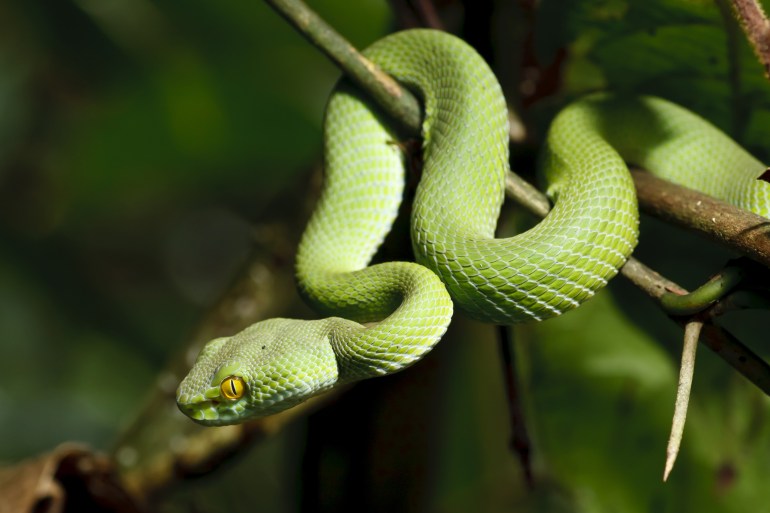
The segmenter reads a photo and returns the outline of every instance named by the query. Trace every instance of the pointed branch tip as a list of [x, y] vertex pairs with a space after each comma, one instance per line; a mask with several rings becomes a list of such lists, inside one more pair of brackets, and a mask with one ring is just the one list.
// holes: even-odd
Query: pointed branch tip
[[693, 380], [697, 347], [698, 341], [703, 325], [702, 321], [694, 320], [687, 323], [685, 327], [681, 365], [671, 431], [666, 452], [666, 458], [663, 481], [667, 481], [677, 458], [681, 444], [688, 407], [691, 388]]

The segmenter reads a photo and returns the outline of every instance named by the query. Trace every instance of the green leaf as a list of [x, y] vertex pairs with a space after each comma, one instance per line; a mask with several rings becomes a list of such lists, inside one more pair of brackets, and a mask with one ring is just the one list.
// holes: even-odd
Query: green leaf
[[[717, 2], [677, 0], [592, 0], [581, 2], [558, 0], [543, 0], [538, 15], [537, 50], [542, 62], [549, 62], [560, 47], [569, 50], [564, 72], [563, 93], [570, 98], [597, 88], [618, 91], [661, 96], [694, 110], [751, 147], [760, 147], [770, 108], [770, 87], [757, 60], [727, 5], [721, 11]], [[584, 79], [587, 68], [597, 77], [587, 83]], [[766, 149], [758, 157], [767, 158], [768, 154]]]

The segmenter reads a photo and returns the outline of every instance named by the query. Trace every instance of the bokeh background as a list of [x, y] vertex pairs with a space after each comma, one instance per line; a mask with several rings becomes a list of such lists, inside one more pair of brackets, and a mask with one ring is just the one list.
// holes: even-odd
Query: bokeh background
[[[46, 451], [65, 441], [80, 441], [107, 452], [134, 419], [169, 359], [179, 357], [187, 338], [247, 262], [259, 229], [285, 230], [293, 244], [318, 192], [323, 106], [339, 72], [271, 9], [260, 1], [74, 0], [1, 0], [0, 5], [0, 460], [8, 463]], [[528, 492], [515, 456], [508, 449], [509, 427], [494, 329], [458, 316], [446, 338], [427, 359], [401, 375], [358, 386], [327, 408], [291, 423], [274, 436], [244, 449], [236, 460], [201, 479], [178, 484], [153, 506], [159, 511], [397, 511], [762, 512], [770, 505], [770, 404], [765, 396], [705, 348], [700, 353], [682, 454], [668, 485], [660, 483], [674, 397], [682, 332], [640, 292], [619, 279], [582, 309], [541, 325], [518, 327], [514, 334], [526, 419], [531, 432], [537, 487]], [[470, 1], [441, 0], [434, 3], [446, 27], [474, 44], [494, 67], [529, 137], [511, 148], [516, 171], [533, 180], [537, 148], [552, 115], [572, 98], [599, 88], [658, 94], [693, 109], [733, 135], [765, 162], [770, 161], [770, 86], [725, 3], [702, 0]], [[698, 237], [644, 217], [638, 257], [683, 286], [695, 287], [732, 256]], [[358, 48], [415, 21], [407, 4], [378, 0], [314, 0], [309, 4]], [[723, 322], [760, 355], [768, 355], [766, 311], [733, 314]], [[526, 227], [534, 220], [508, 205], [500, 231]], [[408, 251], [408, 240], [394, 235], [389, 252]], [[307, 309], [292, 305], [283, 315], [313, 316]]]

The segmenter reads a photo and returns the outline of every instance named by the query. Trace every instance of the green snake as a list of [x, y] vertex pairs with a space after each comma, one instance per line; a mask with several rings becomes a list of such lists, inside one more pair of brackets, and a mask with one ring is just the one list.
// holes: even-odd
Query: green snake
[[697, 115], [662, 99], [592, 95], [567, 106], [552, 122], [542, 154], [540, 172], [554, 207], [548, 216], [533, 228], [512, 238], [496, 239], [494, 233], [504, 194], [504, 177], [509, 168], [507, 108], [501, 89], [491, 69], [473, 49], [455, 36], [431, 30], [411, 30], [390, 35], [368, 48], [364, 54], [420, 97], [423, 104], [423, 167], [411, 214], [412, 245], [417, 262], [369, 263], [396, 218], [404, 187], [405, 163], [394, 130], [365, 94], [343, 80], [330, 97], [325, 116], [325, 180], [322, 194], [299, 245], [296, 267], [300, 293], [320, 312], [331, 317], [320, 320], [271, 319], [256, 323], [234, 336], [215, 339], [207, 344], [178, 390], [177, 401], [181, 411], [199, 423], [211, 425], [231, 424], [284, 410], [339, 384], [399, 371], [421, 359], [440, 340], [451, 320], [454, 304], [481, 322], [510, 323], [551, 318], [579, 306], [607, 284], [630, 255], [637, 242], [638, 214], [634, 188], [626, 161], [770, 218], [770, 184], [757, 179], [766, 168], [729, 138]]

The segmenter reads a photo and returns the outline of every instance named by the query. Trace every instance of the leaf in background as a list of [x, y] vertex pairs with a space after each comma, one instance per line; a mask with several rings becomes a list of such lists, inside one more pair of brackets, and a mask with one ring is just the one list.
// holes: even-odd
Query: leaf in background
[[[595, 88], [662, 96], [697, 112], [747, 144], [761, 159], [769, 157], [764, 131], [770, 123], [770, 85], [725, 2], [673, 0], [592, 0], [581, 2], [558, 0], [543, 0], [538, 16], [537, 50], [542, 62], [549, 62], [559, 48], [569, 48], [569, 58], [564, 71], [564, 93], [570, 97], [585, 93], [588, 89]], [[592, 69], [597, 76], [591, 83], [585, 83], [585, 69]]]
[[[15, 458], [75, 437], [104, 447], [137, 405], [164, 355], [189, 332], [201, 306], [190, 304], [172, 285], [196, 257], [209, 267], [195, 268], [202, 281], [221, 275], [220, 283], [229, 282], [234, 268], [227, 219], [238, 218], [238, 201], [250, 208], [248, 214], [260, 219], [276, 190], [320, 161], [322, 115], [327, 94], [340, 73], [263, 3], [235, 0], [178, 2], [139, 0], [78, 0], [74, 2], [13, 0], [0, 8], [0, 71], [0, 113], [0, 146], [19, 129], [12, 108], [25, 108], [21, 149], [10, 166], [0, 160], [3, 191], [2, 228], [0, 235], [0, 320], [0, 368], [5, 371], [0, 387], [0, 431], [7, 443], [0, 445], [2, 458]], [[384, 33], [388, 17], [385, 3], [364, 1], [352, 12], [340, 2], [320, 2], [316, 7], [361, 46]], [[192, 219], [197, 239], [188, 251], [167, 251], [179, 225]], [[215, 205], [229, 215], [203, 223], [200, 204]], [[238, 249], [252, 245], [252, 225], [242, 222], [243, 229], [235, 234]], [[23, 391], [31, 371], [40, 373], [33, 403]], [[204, 286], [198, 300], [206, 304], [222, 292]], [[296, 197], [284, 210], [298, 216], [304, 198]], [[24, 411], [13, 423], [6, 421], [10, 413]], [[29, 222], [43, 216], [47, 222]]]
[[[668, 430], [670, 426], [676, 382], [675, 363], [661, 347], [664, 340], [653, 340], [612, 304], [612, 297], [604, 292], [574, 312], [534, 327], [537, 338], [528, 348], [532, 366], [530, 384], [534, 411], [529, 423], [536, 427], [535, 448], [541, 452], [547, 474], [571, 492], [584, 512], [737, 512], [754, 511], [770, 499], [770, 489], [759, 484], [766, 475], [770, 431], [761, 420], [767, 417], [767, 400], [759, 401], [758, 391], [707, 351], [701, 351], [682, 453], [668, 484], [661, 481]], [[661, 313], [657, 322], [669, 322]]]

